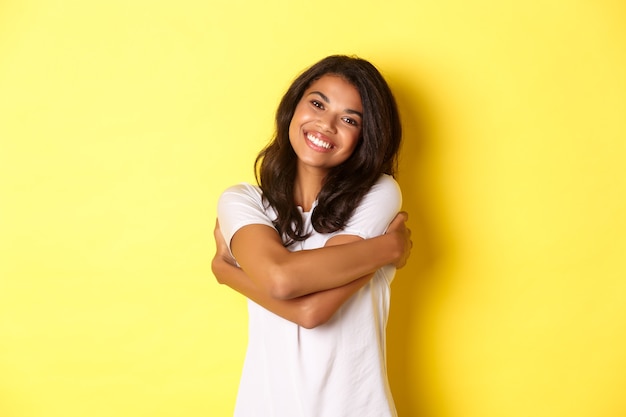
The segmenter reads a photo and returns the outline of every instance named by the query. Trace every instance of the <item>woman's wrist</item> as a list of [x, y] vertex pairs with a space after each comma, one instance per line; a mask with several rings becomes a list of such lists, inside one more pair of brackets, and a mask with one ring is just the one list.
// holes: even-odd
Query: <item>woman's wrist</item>
[[391, 232], [392, 233], [387, 233], [378, 237], [382, 242], [382, 251], [385, 255], [387, 261], [386, 265], [391, 264], [398, 268], [403, 267], [410, 251], [410, 242], [403, 233]]
[[385, 265], [391, 264], [396, 265], [401, 258], [403, 252], [401, 242], [397, 235], [394, 233], [389, 234], [385, 234], [378, 237], [375, 239], [380, 239], [382, 248], [380, 252], [384, 254], [385, 261]]

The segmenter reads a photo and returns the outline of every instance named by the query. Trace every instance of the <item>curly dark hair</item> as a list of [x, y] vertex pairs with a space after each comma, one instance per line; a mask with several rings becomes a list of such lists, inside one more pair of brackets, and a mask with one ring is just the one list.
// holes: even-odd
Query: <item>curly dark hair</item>
[[311, 84], [325, 75], [340, 76], [354, 86], [360, 94], [363, 110], [361, 137], [353, 153], [346, 161], [330, 170], [317, 197], [318, 202], [311, 216], [313, 228], [320, 233], [331, 233], [343, 228], [362, 199], [382, 174], [395, 175], [397, 168], [397, 158], [401, 142], [401, 123], [395, 100], [387, 83], [375, 66], [361, 58], [342, 55], [334, 55], [325, 58], [313, 65], [296, 78], [282, 98], [276, 113], [276, 131], [273, 139], [258, 155], [255, 162], [256, 179], [268, 204], [278, 213], [274, 225], [285, 241], [286, 246], [307, 238], [302, 217], [295, 202], [293, 193], [296, 175], [297, 157], [289, 141], [289, 126], [295, 110], [305, 91]]

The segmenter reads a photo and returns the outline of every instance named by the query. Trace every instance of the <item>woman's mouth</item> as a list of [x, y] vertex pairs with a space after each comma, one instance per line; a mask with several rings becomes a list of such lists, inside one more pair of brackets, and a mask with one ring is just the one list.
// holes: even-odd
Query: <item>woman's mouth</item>
[[306, 133], [306, 138], [314, 145], [321, 148], [327, 149], [331, 149], [333, 146], [329, 143], [317, 137], [311, 133]]

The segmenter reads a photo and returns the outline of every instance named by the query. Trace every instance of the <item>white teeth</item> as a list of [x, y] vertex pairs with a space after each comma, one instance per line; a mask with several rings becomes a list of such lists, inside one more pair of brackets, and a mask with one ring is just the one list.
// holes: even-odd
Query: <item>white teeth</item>
[[322, 147], [326, 149], [330, 149], [332, 145], [316, 137], [312, 134], [308, 133], [310, 134], [307, 134], [307, 139], [309, 140], [317, 146]]

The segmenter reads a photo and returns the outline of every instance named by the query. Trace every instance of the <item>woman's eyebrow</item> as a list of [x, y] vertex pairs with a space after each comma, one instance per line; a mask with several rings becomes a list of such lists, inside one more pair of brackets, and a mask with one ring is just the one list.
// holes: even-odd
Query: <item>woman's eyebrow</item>
[[358, 116], [362, 119], [363, 118], [363, 114], [361, 112], [354, 110], [350, 109], [346, 109], [345, 112], [351, 114], [357, 115]]
[[309, 93], [309, 95], [314, 94], [316, 94], [320, 96], [326, 103], [330, 103], [330, 101], [326, 95], [321, 92], [317, 91], [313, 91]]
[[[310, 95], [314, 94], [319, 95], [322, 99], [324, 101], [330, 105], [330, 101], [326, 95], [321, 92], [317, 91], [313, 91], [308, 94]], [[359, 117], [363, 118], [363, 117], [362, 113], [356, 110], [348, 109], [343, 110], [347, 113], [352, 114], [358, 115]]]

